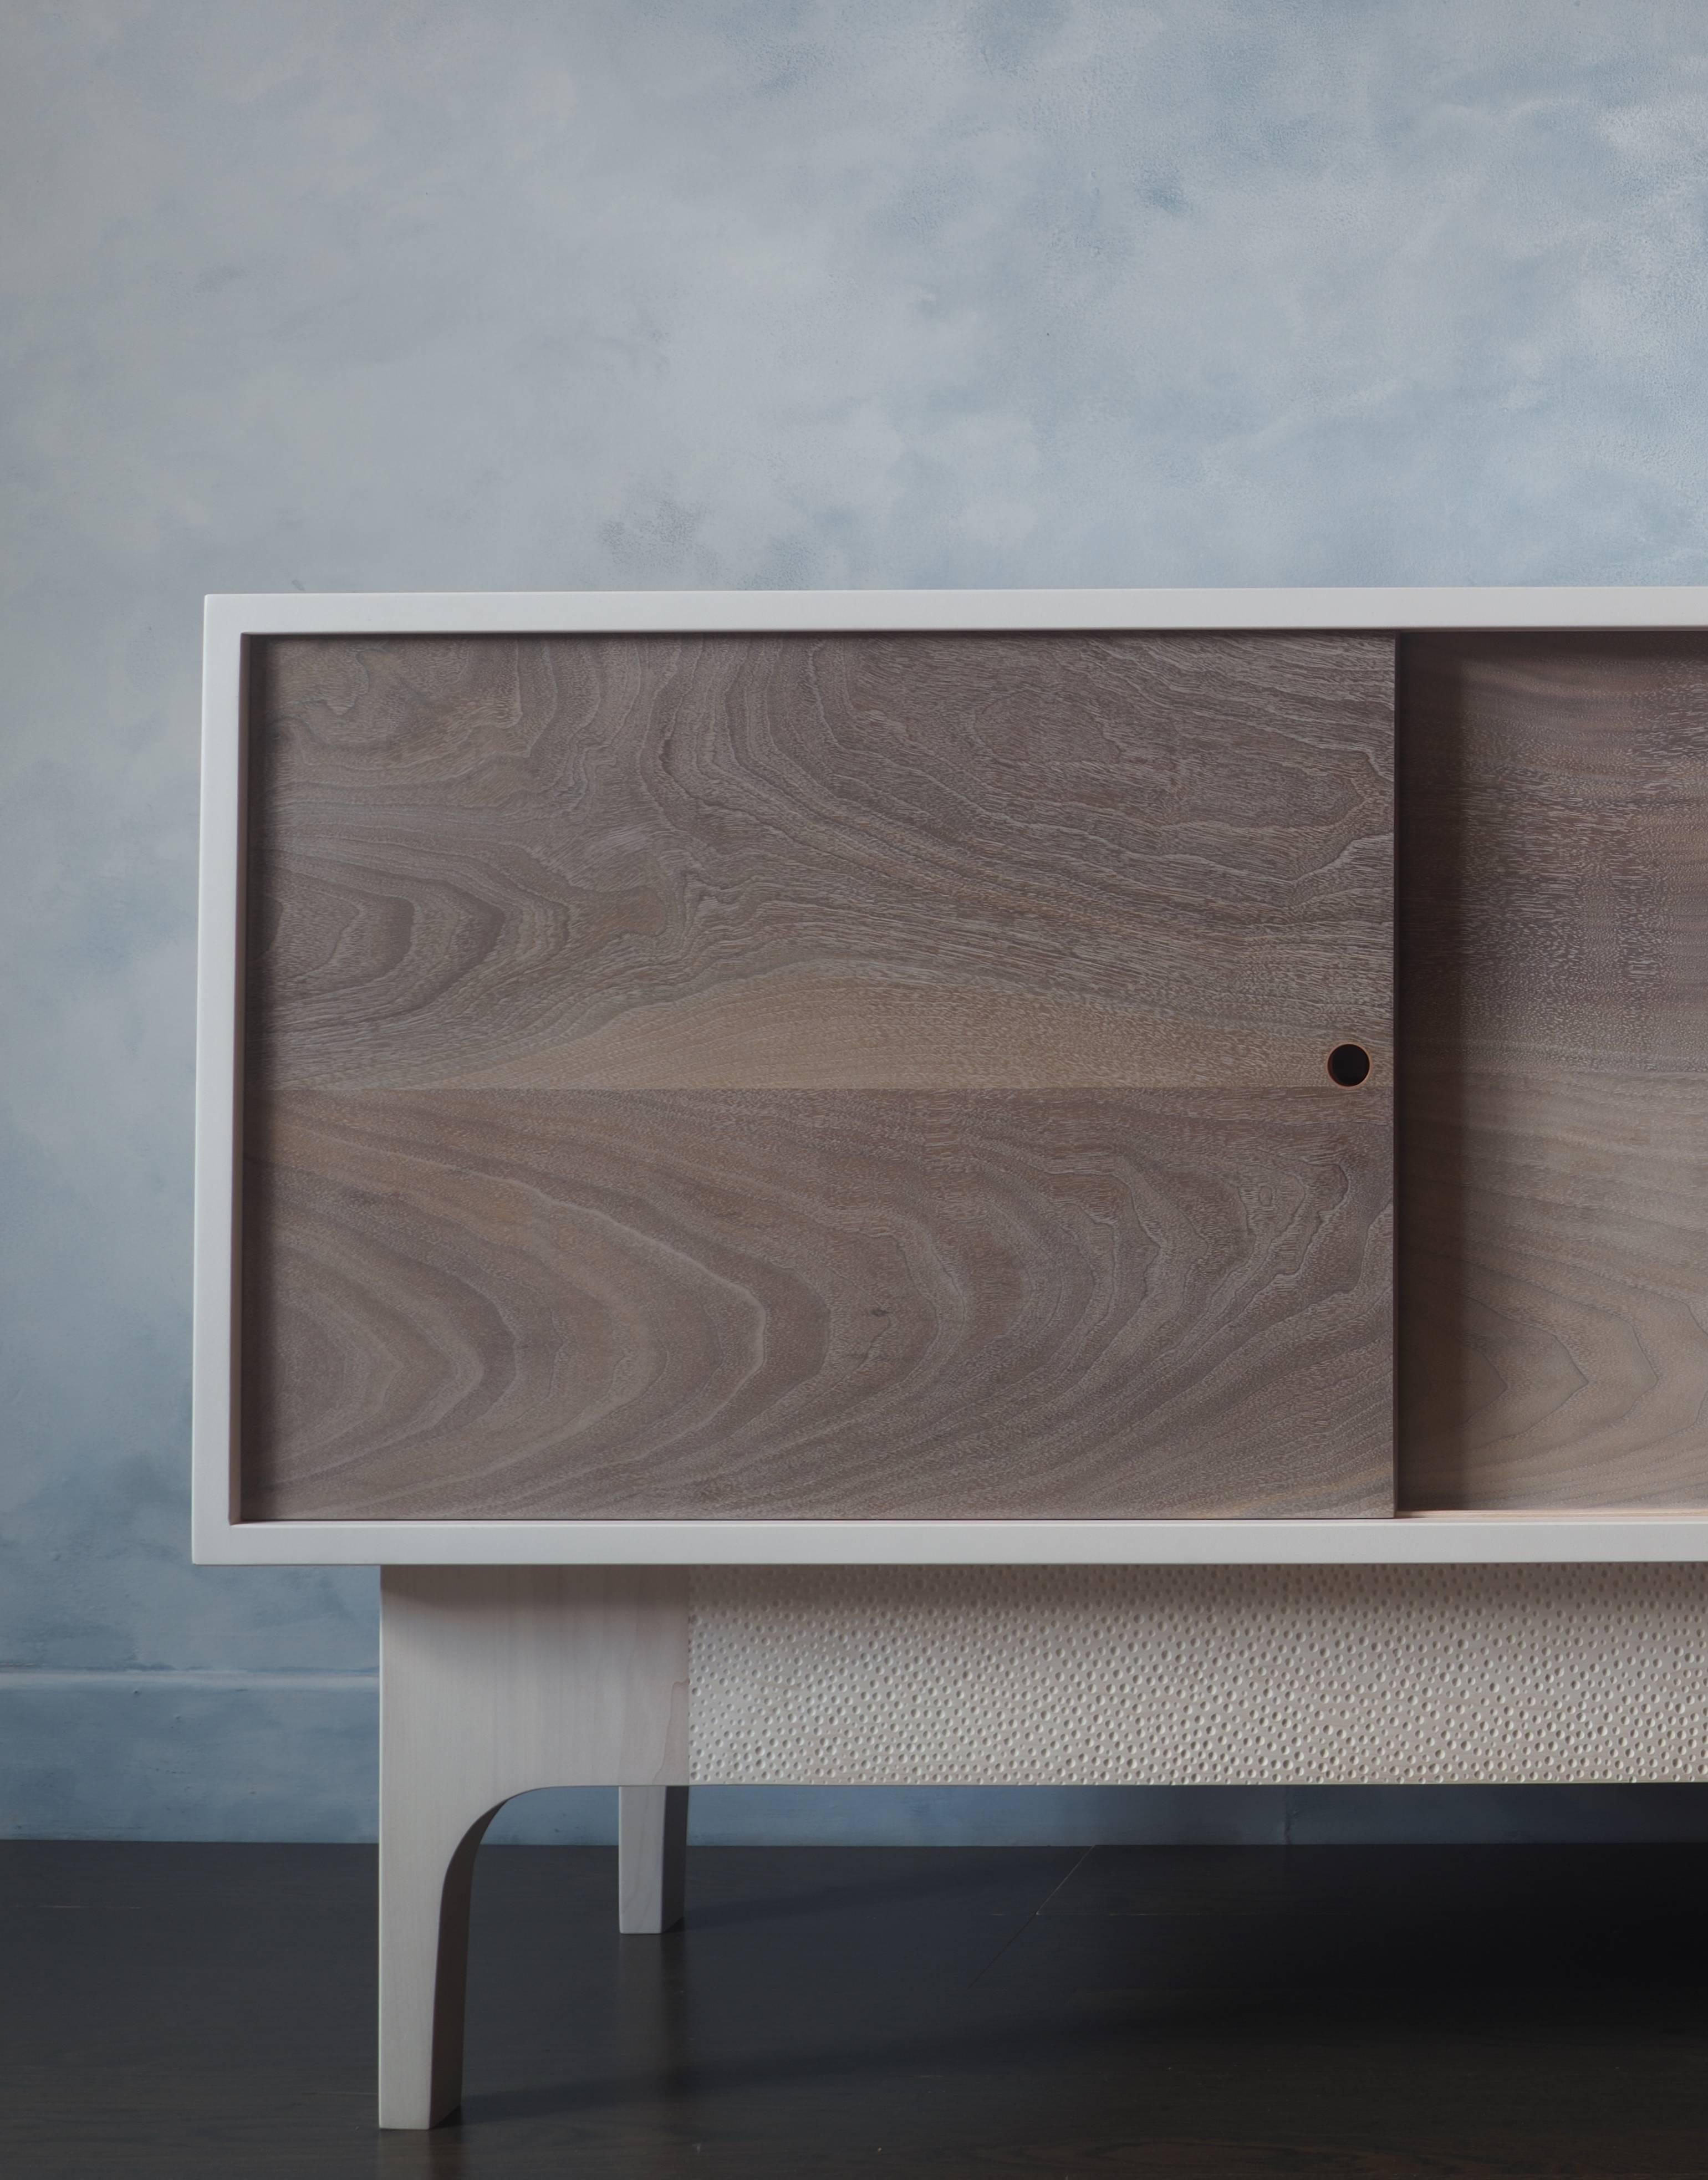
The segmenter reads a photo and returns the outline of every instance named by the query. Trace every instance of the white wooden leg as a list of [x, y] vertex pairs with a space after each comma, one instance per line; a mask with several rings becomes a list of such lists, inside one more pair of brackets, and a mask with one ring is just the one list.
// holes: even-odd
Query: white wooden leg
[[492, 1813], [483, 1813], [455, 1838], [449, 1822], [441, 1828], [424, 1819], [433, 1797], [425, 1793], [413, 1808], [394, 1784], [389, 1819], [382, 1823], [380, 1913], [380, 2126], [425, 2128], [445, 2117], [460, 2102], [470, 1898], [475, 1853]]
[[676, 1569], [385, 1568], [381, 1575], [380, 2126], [422, 2129], [447, 2116], [460, 2100], [469, 1901], [475, 1853], [491, 1816], [512, 1796], [538, 1786], [592, 1784], [645, 1787], [664, 1801], [659, 1832], [670, 1830], [667, 1790], [685, 1788], [687, 1756], [686, 1572]]
[[623, 1934], [658, 1934], [674, 1928], [683, 1920], [689, 1789], [675, 1786], [621, 1787], [619, 1797], [619, 1929]]

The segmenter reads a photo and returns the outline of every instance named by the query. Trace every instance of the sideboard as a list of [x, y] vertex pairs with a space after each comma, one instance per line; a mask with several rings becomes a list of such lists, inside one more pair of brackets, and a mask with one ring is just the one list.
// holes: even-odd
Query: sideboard
[[690, 1779], [1358, 1779], [1708, 1776], [1708, 590], [1485, 590], [227, 596], [207, 603], [197, 1098], [194, 1546], [204, 1562], [378, 1563], [382, 1571], [382, 2123], [427, 2126], [457, 2102], [469, 1878], [482, 1831], [506, 1797], [548, 1783], [620, 1786], [624, 1927], [657, 1930], [678, 1913]]

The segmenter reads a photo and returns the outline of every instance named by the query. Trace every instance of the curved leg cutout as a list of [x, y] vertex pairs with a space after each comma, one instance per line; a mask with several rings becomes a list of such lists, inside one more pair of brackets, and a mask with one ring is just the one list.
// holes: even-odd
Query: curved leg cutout
[[455, 1849], [445, 1871], [440, 1900], [433, 2024], [431, 2125], [449, 2114], [460, 2103], [472, 1884], [477, 1852], [500, 1803], [471, 1826]]
[[471, 1891], [476, 1855], [500, 1802], [460, 1831], [433, 1831], [402, 1816], [382, 1831], [380, 1879], [380, 2126], [424, 2129], [449, 2116], [460, 2101]]
[[470, 1904], [476, 1852], [492, 1819], [508, 1799], [538, 1786], [645, 1782], [648, 1847], [643, 1866], [656, 1870], [659, 1914], [665, 1906], [666, 1837], [686, 1825], [687, 1621], [686, 1572], [676, 1569], [386, 1568], [382, 1570], [380, 1830], [380, 2125], [425, 2129], [449, 2115], [460, 2100]]

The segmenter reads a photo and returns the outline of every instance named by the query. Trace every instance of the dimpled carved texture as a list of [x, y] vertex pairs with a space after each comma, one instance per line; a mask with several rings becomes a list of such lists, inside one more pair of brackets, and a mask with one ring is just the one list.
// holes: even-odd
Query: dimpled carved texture
[[1708, 1568], [1580, 1566], [1495, 1567], [705, 1569], [691, 1580], [691, 1779], [703, 1782], [1260, 1784], [1679, 1781], [1708, 1779]]

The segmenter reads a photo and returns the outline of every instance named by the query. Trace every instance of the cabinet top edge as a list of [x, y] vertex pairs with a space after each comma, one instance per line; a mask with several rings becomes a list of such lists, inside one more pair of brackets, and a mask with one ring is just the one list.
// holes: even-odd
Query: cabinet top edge
[[1689, 630], [1708, 628], [1708, 586], [1586, 586], [1296, 587], [444, 592], [215, 593], [205, 599], [209, 642], [253, 636], [314, 635], [657, 633], [1169, 631], [1404, 633], [1433, 630]]

